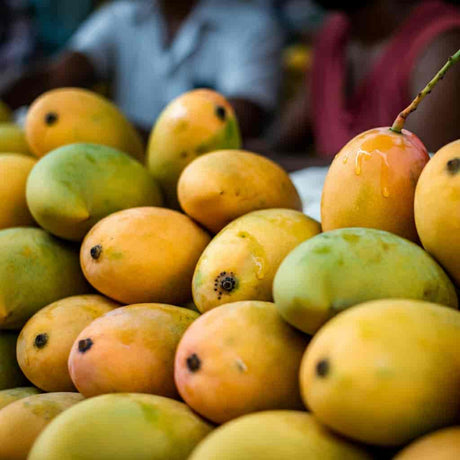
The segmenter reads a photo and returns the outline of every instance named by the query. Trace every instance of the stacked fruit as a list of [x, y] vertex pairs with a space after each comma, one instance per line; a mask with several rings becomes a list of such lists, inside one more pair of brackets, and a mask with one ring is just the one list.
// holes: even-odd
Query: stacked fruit
[[300, 198], [288, 175], [279, 166], [261, 156], [241, 150], [238, 125], [231, 107], [221, 95], [205, 90], [192, 91], [171, 102], [156, 123], [149, 140], [147, 166], [142, 166], [142, 143], [135, 130], [111, 103], [85, 90], [63, 89], [42, 95], [30, 108], [24, 133], [13, 127], [38, 159], [25, 155], [7, 135], [0, 139], [13, 152], [0, 155], [0, 459], [62, 460], [221, 459], [353, 459], [388, 458], [413, 441], [397, 458], [449, 458], [460, 453], [460, 353], [460, 315], [454, 282], [460, 284], [460, 140], [443, 148], [431, 161], [420, 140], [397, 126], [370, 131], [350, 142], [332, 163], [323, 194], [322, 225], [302, 213]]

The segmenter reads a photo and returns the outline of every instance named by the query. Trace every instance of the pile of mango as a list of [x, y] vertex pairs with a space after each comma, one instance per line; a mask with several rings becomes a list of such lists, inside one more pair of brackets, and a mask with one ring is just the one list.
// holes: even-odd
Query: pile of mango
[[183, 94], [168, 105], [154, 125], [147, 148], [133, 126], [112, 103], [90, 91], [67, 88], [44, 93], [29, 109], [24, 129], [10, 121], [7, 108], [0, 106], [0, 253], [0, 460], [275, 460], [460, 459], [460, 316], [457, 289], [460, 285], [460, 140], [443, 147], [432, 159], [416, 136], [382, 129], [365, 133], [343, 148], [331, 165], [324, 189], [320, 223], [302, 213], [302, 202], [288, 174], [270, 159], [241, 149], [239, 126], [231, 106], [221, 95], [205, 89]]

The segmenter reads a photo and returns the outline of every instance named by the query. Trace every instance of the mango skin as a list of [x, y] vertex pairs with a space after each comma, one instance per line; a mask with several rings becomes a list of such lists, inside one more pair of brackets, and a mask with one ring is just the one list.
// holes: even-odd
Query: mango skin
[[[271, 209], [267, 210], [255, 211], [239, 218], [227, 226], [215, 237], [202, 254], [196, 267], [192, 283], [192, 288], [195, 305], [203, 313], [222, 304], [245, 300], [272, 301], [272, 285], [275, 274], [282, 261], [288, 253], [303, 241], [321, 232], [320, 224], [313, 219], [297, 211], [286, 209]], [[229, 290], [227, 285], [228, 281], [232, 283]]]
[[16, 360], [16, 348], [17, 334], [9, 331], [0, 331], [0, 390], [11, 389], [22, 385], [27, 384], [27, 380], [21, 371]]
[[370, 300], [386, 298], [401, 298], [430, 301], [457, 308], [458, 302], [454, 286], [442, 269], [431, 257], [416, 244], [384, 231], [364, 228], [351, 228], [326, 232], [303, 243], [293, 250], [283, 261], [275, 277], [273, 290], [275, 302], [280, 313], [290, 324], [309, 334], [313, 334], [329, 319], [341, 311], [354, 305]]
[[324, 232], [339, 228], [356, 227], [375, 228], [391, 232], [413, 241], [418, 241], [414, 218], [414, 197], [416, 184], [422, 170], [430, 158], [427, 151], [417, 136], [405, 130], [400, 134], [390, 131], [389, 127], [371, 129], [357, 136], [344, 146], [334, 159], [328, 171], [323, 190], [321, 204], [321, 221]]
[[189, 460], [252, 460], [256, 459], [273, 460], [287, 459], [292, 460], [371, 460], [371, 455], [367, 454], [365, 450], [335, 435], [324, 427], [309, 413], [297, 411], [267, 411], [244, 416], [234, 420], [216, 429], [199, 444], [192, 453]]
[[0, 123], [8, 122], [12, 120], [12, 113], [10, 109], [4, 102], [0, 100]]
[[40, 394], [40, 390], [34, 387], [17, 387], [19, 388], [14, 388], [0, 391], [0, 410], [12, 403], [18, 400], [23, 399], [36, 394]]
[[34, 225], [34, 220], [27, 206], [25, 193], [27, 177], [37, 161], [31, 157], [25, 155], [12, 153], [8, 154], [0, 154], [0, 229], [23, 226]]
[[[68, 362], [71, 377], [79, 391], [87, 398], [107, 393], [150, 393], [165, 397], [178, 398], [178, 393], [174, 381], [174, 356], [180, 339], [186, 330], [199, 315], [184, 308], [159, 304], [140, 304], [120, 308], [94, 321], [80, 333], [72, 348]], [[87, 343], [91, 339], [91, 347], [83, 352], [81, 344]]]
[[200, 256], [210, 239], [206, 232], [185, 215], [168, 209], [152, 207], [144, 207], [120, 211], [103, 219], [92, 228], [85, 238], [81, 247], [80, 257], [82, 269], [87, 279], [96, 289], [109, 297], [126, 304], [145, 303], [165, 303], [175, 305], [185, 303], [191, 300], [191, 283], [195, 266]]
[[28, 155], [30, 154], [30, 150], [26, 140], [25, 132], [21, 127], [13, 123], [0, 123], [0, 153], [20, 153]]
[[278, 165], [265, 157], [245, 151], [237, 150], [224, 150], [206, 154], [194, 161], [183, 171], [178, 184], [178, 196], [182, 209], [191, 217], [213, 233], [217, 233], [233, 220], [249, 212], [260, 209], [277, 208], [287, 208], [302, 211], [302, 203], [297, 190], [286, 172]]
[[460, 331], [460, 312], [440, 305], [419, 301], [394, 299], [369, 302], [356, 306], [332, 319], [316, 334], [306, 351], [300, 371], [300, 382], [304, 402], [322, 423], [334, 430], [352, 439], [375, 445], [386, 446], [400, 446], [426, 433], [456, 422], [460, 405], [460, 357], [458, 350]]
[[53, 237], [41, 229], [26, 227], [0, 230], [0, 296], [0, 329], [20, 329], [30, 317], [43, 307], [59, 299], [73, 295], [88, 293], [90, 289], [84, 278], [79, 265], [78, 254], [75, 248]]
[[415, 193], [415, 220], [418, 233], [423, 246], [432, 256], [436, 258], [460, 289], [460, 140], [456, 140], [440, 149], [429, 162], [421, 174]]
[[77, 393], [49, 393], [35, 395], [16, 401], [12, 403], [0, 410], [0, 460], [27, 460], [29, 452], [37, 437], [50, 422], [53, 418], [73, 405], [83, 400], [83, 397]]
[[410, 444], [399, 453], [394, 460], [454, 460], [460, 458], [460, 426], [456, 426], [439, 430], [433, 433], [426, 435]]
[[100, 95], [85, 89], [75, 88], [61, 88], [46, 92], [34, 101], [27, 114], [25, 128], [27, 141], [32, 151], [36, 156], [41, 157], [53, 150], [64, 145], [82, 142], [100, 144], [115, 148], [132, 156], [138, 160], [143, 162], [145, 149], [140, 135], [114, 104]]
[[110, 394], [89, 399], [68, 410], [52, 422], [37, 440], [27, 460], [127, 460], [186, 460], [196, 444], [212, 430], [212, 426], [202, 420], [183, 403], [159, 396], [139, 394]]
[[224, 97], [215, 91], [204, 89], [199, 89], [185, 93], [172, 101], [161, 113], [151, 133], [148, 145], [148, 167], [154, 177], [162, 187], [169, 207], [179, 209], [179, 204], [177, 196], [177, 184], [181, 173], [187, 165], [205, 153], [222, 149], [239, 149], [241, 145], [241, 138], [238, 124], [232, 107]]
[[67, 364], [72, 345], [81, 331], [97, 318], [111, 311], [120, 305], [99, 295], [82, 295], [69, 297], [53, 303], [40, 310], [26, 323], [19, 336], [17, 343], [17, 360], [23, 372], [32, 383], [43, 390], [49, 392], [57, 392], [76, 391], [70, 377]]
[[161, 206], [163, 201], [159, 187], [146, 169], [138, 162], [128, 155], [118, 150], [102, 145], [80, 143], [61, 147], [51, 152], [39, 161], [32, 171], [27, 182], [27, 203], [31, 212], [41, 227], [53, 234], [62, 238], [77, 241], [81, 241], [87, 232], [100, 220], [108, 215], [123, 209], [145, 206]]
[[286, 324], [279, 315], [273, 303], [256, 301], [245, 301], [227, 304], [206, 313], [196, 320], [185, 333], [180, 342], [176, 353], [175, 366], [175, 380], [180, 394], [186, 403], [199, 414], [216, 423], [223, 423], [248, 413], [264, 410], [287, 409], [300, 409], [302, 405], [299, 392], [298, 373], [301, 358], [307, 344], [307, 338]]

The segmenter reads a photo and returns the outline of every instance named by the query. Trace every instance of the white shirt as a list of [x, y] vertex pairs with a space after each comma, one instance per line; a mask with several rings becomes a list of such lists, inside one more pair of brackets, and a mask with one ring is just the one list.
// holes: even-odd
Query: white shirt
[[182, 25], [170, 47], [165, 47], [165, 24], [158, 5], [153, 0], [143, 1], [120, 1], [110, 4], [96, 12], [82, 25], [70, 42], [69, 49], [83, 53], [88, 57], [101, 77], [114, 79], [114, 100], [125, 114], [136, 123], [146, 128], [150, 128], [163, 108], [175, 97], [196, 87], [210, 87], [228, 96], [248, 99], [269, 110], [275, 108], [280, 74], [279, 65], [282, 42], [282, 35], [276, 23], [265, 9], [236, 0], [201, 0]]

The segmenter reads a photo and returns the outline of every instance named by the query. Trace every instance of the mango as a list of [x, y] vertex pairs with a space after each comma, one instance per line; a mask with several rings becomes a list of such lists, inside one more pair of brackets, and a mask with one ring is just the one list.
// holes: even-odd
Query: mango
[[202, 420], [183, 403], [159, 396], [140, 394], [110, 394], [89, 399], [68, 410], [55, 419], [43, 432], [37, 440], [27, 460], [128, 460], [186, 460], [193, 449], [213, 428]]
[[27, 381], [20, 369], [16, 360], [16, 348], [17, 334], [12, 332], [0, 331], [0, 390], [10, 389], [27, 383]]
[[111, 311], [119, 305], [99, 295], [82, 295], [69, 297], [53, 303], [40, 310], [26, 323], [19, 336], [17, 343], [17, 360], [23, 372], [32, 383], [41, 389], [48, 392], [57, 392], [76, 391], [70, 377], [67, 364], [72, 345], [81, 331], [97, 318]]
[[460, 140], [456, 140], [440, 149], [429, 162], [421, 174], [415, 193], [415, 220], [418, 233], [423, 246], [432, 256], [436, 258], [460, 289]]
[[27, 206], [26, 199], [26, 182], [29, 174], [36, 162], [33, 158], [20, 154], [5, 154], [0, 154], [0, 229], [23, 226], [33, 225], [34, 221]]
[[78, 254], [75, 248], [53, 237], [41, 229], [25, 227], [0, 230], [0, 296], [0, 329], [17, 329], [22, 327], [28, 319], [40, 309], [54, 301], [68, 296], [86, 293], [90, 289], [84, 278], [79, 265]]
[[396, 456], [394, 460], [455, 460], [460, 458], [460, 425], [454, 427], [446, 428], [424, 436], [415, 441], [405, 448]]
[[260, 209], [275, 208], [287, 208], [302, 211], [302, 204], [298, 192], [288, 175], [282, 168], [272, 161], [264, 157], [249, 152], [237, 150], [224, 150], [207, 154], [199, 158], [186, 167], [179, 179], [178, 188], [178, 194], [180, 205], [186, 213], [213, 233], [217, 233], [233, 220], [249, 212]]
[[148, 167], [155, 178], [160, 184], [170, 207], [179, 208], [177, 196], [177, 183], [180, 175], [184, 168], [199, 156], [212, 151], [222, 149], [237, 149], [241, 147], [241, 138], [238, 123], [231, 105], [223, 96], [216, 92], [205, 89], [200, 89], [185, 93], [172, 101], [163, 111], [157, 120], [149, 139], [148, 148]]
[[387, 126], [367, 131], [357, 136], [344, 146], [334, 159], [328, 171], [323, 190], [321, 204], [321, 219], [323, 231], [349, 227], [362, 227], [375, 228], [391, 232], [413, 241], [418, 241], [414, 218], [414, 197], [416, 184], [422, 170], [430, 158], [427, 151], [417, 136], [404, 129], [401, 134], [391, 131]]
[[41, 157], [53, 150], [64, 145], [82, 142], [100, 144], [115, 148], [131, 155], [140, 161], [144, 159], [144, 146], [140, 135], [114, 104], [100, 95], [85, 89], [73, 88], [61, 88], [49, 91], [43, 94], [33, 102], [27, 114], [25, 128], [27, 141], [32, 151], [36, 156]]
[[184, 332], [199, 315], [185, 308], [159, 304], [140, 304], [120, 308], [94, 321], [81, 332], [73, 345], [69, 359], [69, 371], [75, 385], [84, 396], [89, 397], [107, 393], [150, 393], [177, 399], [178, 394], [174, 381], [174, 358], [177, 346]]
[[92, 228], [83, 241], [80, 258], [83, 271], [87, 279], [96, 289], [109, 297], [126, 304], [145, 303], [164, 303], [176, 305], [191, 301], [191, 282], [197, 261], [210, 240], [209, 236], [188, 217], [175, 211], [152, 207], [144, 207], [120, 211], [103, 219]]
[[0, 153], [16, 153], [29, 154], [30, 152], [29, 147], [27, 143], [25, 134], [23, 129], [19, 126], [13, 123], [0, 123]]
[[425, 251], [415, 244], [402, 238], [384, 231], [364, 228], [351, 228], [332, 231], [316, 236], [295, 248], [284, 260], [275, 276], [273, 289], [276, 306], [284, 319], [297, 328], [312, 335], [328, 320], [336, 314], [349, 307], [369, 300], [389, 298], [401, 298], [430, 301], [455, 308], [459, 305], [454, 286], [442, 269]]
[[352, 439], [375, 445], [388, 446], [400, 446], [424, 434], [453, 423], [458, 419], [460, 403], [460, 355], [458, 351], [460, 332], [460, 312], [440, 305], [421, 301], [394, 299], [387, 299], [362, 304], [342, 313], [328, 322], [315, 336], [307, 349], [302, 361], [300, 376], [302, 395], [305, 403], [321, 422], [332, 429]]
[[0, 123], [8, 122], [12, 120], [12, 113], [10, 109], [4, 102], [0, 100]]
[[41, 393], [38, 389], [34, 387], [20, 387], [16, 388], [10, 389], [0, 391], [0, 410], [15, 401], [26, 398], [33, 395]]
[[212, 240], [199, 259], [193, 278], [192, 287], [195, 304], [201, 313], [205, 312], [222, 304], [245, 300], [272, 301], [272, 285], [275, 274], [282, 261], [289, 252], [303, 241], [319, 233], [321, 228], [319, 223], [298, 211], [286, 209], [271, 209], [267, 210], [254, 211], [239, 218], [227, 226]]
[[34, 395], [18, 400], [8, 405], [0, 410], [0, 460], [26, 460], [33, 444], [37, 437], [50, 422], [53, 418], [73, 405], [81, 401], [83, 397], [77, 393], [50, 393]]
[[79, 143], [58, 148], [41, 159], [31, 172], [27, 184], [27, 202], [32, 214], [40, 225], [52, 234], [70, 240], [81, 241], [87, 232], [102, 218], [119, 210], [143, 206], [162, 206], [162, 199], [160, 189], [147, 170], [138, 162], [124, 153], [109, 147], [100, 145]]
[[307, 338], [292, 328], [282, 320], [273, 303], [256, 301], [244, 301], [223, 305], [202, 315], [186, 331], [178, 346], [175, 362], [175, 379], [180, 395], [191, 408], [206, 418], [216, 423], [223, 423], [248, 413], [265, 410], [284, 409], [298, 409], [302, 407], [299, 390], [298, 375], [301, 358], [307, 344]]
[[243, 416], [216, 429], [202, 441], [198, 445], [188, 460], [253, 460], [257, 459], [270, 460], [361, 460], [371, 460], [371, 456], [363, 449], [335, 435], [324, 427], [310, 414], [298, 411], [267, 411]]

